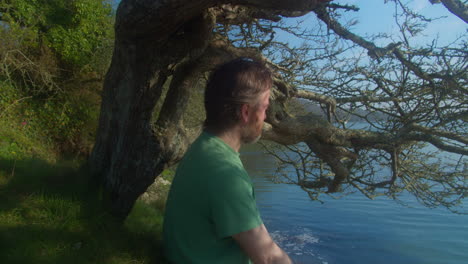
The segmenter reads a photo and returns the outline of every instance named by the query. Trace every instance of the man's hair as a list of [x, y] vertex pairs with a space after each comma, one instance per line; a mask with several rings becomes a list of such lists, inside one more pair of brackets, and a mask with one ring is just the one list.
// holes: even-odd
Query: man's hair
[[224, 64], [220, 66], [212, 72], [206, 86], [205, 95], [205, 101], [206, 119], [204, 124], [205, 128], [217, 133], [223, 132], [233, 127], [240, 119], [240, 110], [242, 105], [248, 103], [254, 103], [260, 94], [270, 88], [272, 84], [272, 76], [270, 70], [260, 62], [247, 58], [239, 58]]

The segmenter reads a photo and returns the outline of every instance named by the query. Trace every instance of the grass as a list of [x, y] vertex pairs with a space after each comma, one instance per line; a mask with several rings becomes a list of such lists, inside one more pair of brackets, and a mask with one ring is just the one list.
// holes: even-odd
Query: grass
[[68, 162], [52, 163], [37, 159], [13, 160], [0, 159], [0, 259], [2, 263], [126, 263], [163, 263], [161, 249], [162, 212], [141, 202], [137, 203], [123, 226], [115, 223], [112, 217], [103, 211], [99, 202], [99, 193], [91, 187], [89, 179], [79, 168], [77, 162]]
[[[123, 225], [116, 223], [112, 217], [103, 210], [99, 191], [93, 187], [93, 183], [86, 172], [80, 169], [83, 159], [76, 159], [68, 161], [57, 161], [62, 157], [54, 152], [54, 148], [37, 138], [30, 136], [19, 127], [7, 125], [0, 127], [0, 264], [19, 263], [113, 263], [117, 264], [132, 263], [165, 263], [162, 256], [161, 241], [164, 196], [148, 205], [139, 200]], [[0, 121], [3, 125], [8, 122]]]

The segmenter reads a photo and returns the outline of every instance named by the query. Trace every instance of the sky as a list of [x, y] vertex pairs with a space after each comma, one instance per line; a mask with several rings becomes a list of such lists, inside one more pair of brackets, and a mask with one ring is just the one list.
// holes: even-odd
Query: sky
[[[357, 5], [360, 9], [358, 12], [347, 12], [345, 18], [348, 19], [356, 18], [359, 23], [354, 27], [353, 32], [363, 35], [370, 33], [376, 33], [380, 32], [391, 33], [396, 33], [398, 29], [395, 24], [393, 15], [394, 11], [394, 4], [389, 1], [386, 5], [384, 0], [336, 0], [332, 2], [343, 4]], [[450, 42], [458, 36], [467, 34], [468, 27], [466, 23], [451, 13], [441, 4], [431, 4], [429, 0], [403, 0], [403, 2], [408, 3], [411, 8], [421, 14], [431, 18], [440, 17], [445, 17], [430, 25], [423, 33], [428, 36], [425, 38], [421, 37], [421, 41], [431, 39], [438, 34], [440, 38], [439, 43], [442, 44]]]

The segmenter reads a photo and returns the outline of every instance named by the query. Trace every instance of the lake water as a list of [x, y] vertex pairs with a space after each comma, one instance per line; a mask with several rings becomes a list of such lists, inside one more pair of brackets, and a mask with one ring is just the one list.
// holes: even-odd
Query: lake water
[[274, 158], [264, 154], [256, 146], [247, 146], [241, 150], [241, 158], [255, 185], [257, 202], [265, 224], [273, 238], [292, 258], [300, 263], [313, 264], [347, 264], [360, 263], [405, 264], [468, 264], [468, 215], [460, 215], [454, 214], [445, 209], [429, 209], [417, 203], [413, 197], [408, 196], [406, 201], [410, 207], [405, 207], [385, 197], [370, 200], [359, 194], [355, 194], [338, 199], [334, 199], [325, 195], [321, 196], [324, 204], [309, 199], [308, 195], [297, 186], [273, 183], [268, 177], [274, 173], [275, 162]]

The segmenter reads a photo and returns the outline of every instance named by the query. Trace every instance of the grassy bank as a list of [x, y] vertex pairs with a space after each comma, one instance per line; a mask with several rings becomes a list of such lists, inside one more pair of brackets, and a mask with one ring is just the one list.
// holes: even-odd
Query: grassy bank
[[97, 125], [103, 76], [110, 62], [113, 46], [113, 10], [103, 1], [34, 1], [22, 0], [0, 4], [6, 11], [2, 13], [0, 56], [2, 63], [0, 67], [0, 263], [163, 263], [161, 255], [161, 241], [162, 213], [168, 186], [151, 187], [152, 195], [144, 201], [138, 201], [124, 225], [118, 224], [103, 210], [99, 191], [94, 188], [87, 172], [79, 169], [91, 151]]
[[163, 263], [161, 253], [161, 239], [162, 217], [161, 211], [142, 202], [138, 202], [123, 226], [115, 223], [111, 217], [103, 211], [99, 202], [99, 192], [93, 189], [88, 177], [79, 168], [79, 162], [73, 161], [66, 161], [53, 163], [38, 159], [28, 159], [16, 160], [0, 158], [0, 259], [2, 263]]

